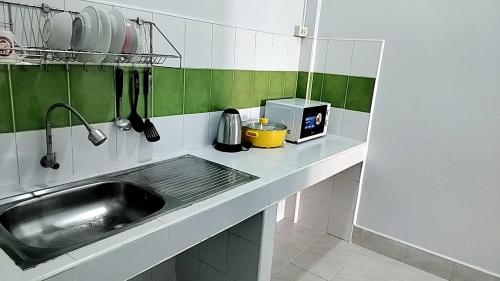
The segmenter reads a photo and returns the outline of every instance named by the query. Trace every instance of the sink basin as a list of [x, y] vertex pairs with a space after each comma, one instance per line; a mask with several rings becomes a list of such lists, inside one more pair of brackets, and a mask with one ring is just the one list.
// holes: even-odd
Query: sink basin
[[96, 241], [124, 230], [162, 209], [166, 201], [154, 191], [145, 189], [126, 182], [102, 182], [73, 188], [47, 194], [37, 198], [29, 199], [11, 206], [0, 214], [0, 230], [4, 232], [0, 241], [4, 250], [21, 258], [15, 262], [24, 268]]

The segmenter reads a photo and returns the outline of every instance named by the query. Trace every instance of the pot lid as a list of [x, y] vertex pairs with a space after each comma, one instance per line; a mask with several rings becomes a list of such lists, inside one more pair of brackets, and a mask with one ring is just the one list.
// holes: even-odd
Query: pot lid
[[287, 129], [286, 125], [274, 122], [269, 122], [269, 119], [265, 118], [259, 118], [259, 120], [257, 121], [248, 121], [243, 124], [244, 127], [257, 130], [268, 131], [278, 131], [285, 130]]

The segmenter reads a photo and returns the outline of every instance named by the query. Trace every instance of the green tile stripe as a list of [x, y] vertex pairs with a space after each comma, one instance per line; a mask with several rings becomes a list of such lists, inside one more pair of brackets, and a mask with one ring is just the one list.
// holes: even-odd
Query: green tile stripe
[[[115, 92], [113, 67], [88, 66], [84, 68], [80, 66], [71, 66], [69, 72], [61, 65], [50, 65], [47, 71], [38, 66], [0, 66], [0, 99], [6, 102], [0, 103], [0, 133], [8, 133], [44, 129], [46, 111], [50, 105], [60, 102], [71, 104], [91, 123], [101, 123], [113, 121], [115, 114]], [[153, 67], [153, 100], [150, 111], [155, 117], [206, 112], [223, 109], [227, 107], [246, 108], [261, 106], [269, 99], [292, 98], [299, 91], [301, 74], [293, 71], [216, 70], [212, 69], [179, 69], [163, 67]], [[121, 112], [126, 118], [130, 113], [133, 89], [130, 79], [134, 70], [130, 67], [124, 67], [123, 98]], [[62, 127], [81, 124], [78, 120], [66, 111], [57, 109], [53, 117], [53, 126]], [[138, 68], [141, 77], [140, 84], [141, 92], [138, 107], [139, 113], [144, 116], [144, 68]]]
[[[183, 114], [188, 114], [222, 110], [229, 107], [246, 108], [261, 106], [269, 99], [290, 98], [295, 97], [297, 86], [298, 72], [237, 70], [207, 69], [174, 69], [159, 67], [154, 68], [154, 104], [155, 108], [154, 113], [155, 117]], [[183, 111], [181, 112], [181, 102], [183, 102]]]
[[14, 125], [12, 113], [12, 106], [10, 86], [10, 81], [8, 69], [8, 66], [2, 65], [0, 68], [0, 128], [0, 133], [8, 133], [14, 131]]
[[[331, 103], [333, 107], [344, 108], [350, 110], [370, 113], [371, 107], [376, 79], [372, 78], [360, 77], [334, 74], [320, 73], [313, 73], [312, 78], [313, 76], [311, 99]], [[296, 97], [305, 98], [307, 89], [308, 76], [308, 72], [298, 72]]]
[[[46, 110], [52, 104], [58, 102], [69, 103], [76, 108], [92, 123], [110, 122], [114, 119], [115, 111], [113, 67], [102, 68], [89, 66], [85, 69], [73, 65], [69, 73], [61, 65], [52, 65], [47, 71], [37, 66], [0, 66], [0, 98], [6, 102], [0, 104], [0, 133], [43, 129]], [[154, 86], [153, 103], [150, 109], [156, 117], [205, 112], [220, 110], [229, 107], [246, 108], [264, 105], [267, 100], [274, 99], [298, 97], [305, 98], [308, 76], [308, 72], [196, 69], [181, 69], [161, 67], [154, 67], [153, 72]], [[370, 112], [375, 82], [375, 78], [370, 78], [320, 73], [313, 73], [312, 99], [329, 102], [335, 107], [364, 112]], [[125, 67], [124, 90], [123, 94], [122, 117], [130, 114], [133, 90], [130, 80], [133, 68]], [[67, 112], [57, 110], [54, 115], [54, 126], [59, 127], [81, 124]], [[138, 108], [140, 114], [144, 116], [143, 80], [145, 68], [139, 68], [141, 80], [141, 92]]]

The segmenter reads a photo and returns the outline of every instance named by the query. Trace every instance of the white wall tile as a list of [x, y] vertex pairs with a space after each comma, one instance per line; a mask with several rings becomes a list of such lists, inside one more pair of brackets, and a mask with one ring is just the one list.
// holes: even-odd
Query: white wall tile
[[200, 260], [221, 272], [226, 272], [227, 268], [228, 236], [228, 231], [224, 231], [214, 236], [199, 244], [199, 256]]
[[289, 37], [280, 35], [274, 34], [273, 37], [272, 60], [272, 70], [285, 70], [287, 66], [288, 62], [287, 52], [288, 46], [288, 38]]
[[257, 32], [256, 35], [255, 61], [255, 70], [272, 70], [273, 68], [272, 64], [273, 44], [273, 35], [268, 33]]
[[344, 110], [339, 108], [331, 107], [330, 112], [330, 114], [328, 122], [328, 134], [339, 135], [340, 137], [342, 125], [343, 120]]
[[209, 143], [213, 143], [215, 141], [217, 134], [218, 130], [218, 126], [222, 111], [218, 111], [216, 112], [211, 112], [209, 113], [208, 140]]
[[[41, 6], [42, 3], [45, 3], [49, 5], [50, 7], [55, 8], [64, 8], [65, 1], [63, 0], [24, 0], [26, 1], [22, 1], [21, 3], [34, 5]], [[9, 2], [19, 2], [17, 1], [6, 1]]]
[[184, 125], [184, 119], [182, 115], [174, 115], [176, 116], [157, 117], [152, 120], [160, 136], [160, 141], [153, 144], [154, 148], [154, 157], [159, 157], [174, 153], [179, 151], [183, 149], [183, 134], [178, 132], [183, 132]]
[[350, 73], [351, 61], [354, 45], [354, 40], [328, 40], [328, 50], [326, 58], [325, 69], [325, 73], [347, 75]]
[[[263, 221], [264, 217], [262, 212], [257, 214], [256, 214], [232, 227], [228, 231], [233, 234], [253, 243], [260, 246], [263, 230]], [[275, 218], [275, 216], [272, 217]]]
[[235, 44], [235, 28], [217, 25], [213, 25], [213, 33], [212, 56], [212, 68], [217, 69], [234, 69]]
[[198, 275], [199, 271], [199, 261], [192, 256], [184, 252], [175, 257], [176, 261], [175, 265], [176, 275], [177, 279], [173, 280], [183, 280], [188, 281], [197, 280]]
[[247, 108], [243, 109], [238, 109], [238, 110], [240, 114], [241, 120], [244, 121], [242, 122], [247, 121], [251, 119], [251, 108]]
[[184, 114], [184, 127], [183, 131], [184, 143], [184, 149], [194, 149], [203, 147], [210, 144], [208, 137], [209, 117], [209, 113], [199, 113], [195, 114]]
[[355, 181], [342, 177], [336, 176], [334, 182], [332, 204], [332, 208], [335, 210], [339, 210], [354, 211], [356, 205], [359, 186], [359, 182]]
[[186, 23], [185, 46], [185, 67], [190, 68], [211, 68], [212, 64], [212, 24], [189, 20], [187, 20]]
[[[186, 20], [182, 18], [168, 16], [160, 14], [153, 14], [153, 20], [161, 32], [167, 36], [167, 37], [182, 56], [184, 56], [185, 30], [186, 30]], [[154, 28], [153, 41], [153, 52], [163, 54], [176, 54], [175, 50], [173, 49], [158, 31]], [[179, 63], [178, 59], [167, 59], [162, 65], [173, 67], [178, 67]], [[182, 62], [184, 63], [184, 59]]]
[[247, 30], [240, 29], [236, 28], [235, 53], [235, 62], [234, 69], [250, 70], [254, 70], [255, 60], [256, 34], [256, 32]]
[[140, 162], [144, 162], [149, 161], [153, 159], [154, 147], [154, 143], [148, 141], [145, 136], [144, 133], [140, 134], [140, 135], [138, 151], [138, 161]]
[[150, 270], [151, 272], [151, 276], [153, 281], [172, 281], [176, 280], [175, 277], [175, 258], [172, 258], [168, 260], [161, 263], [161, 264], [157, 265]]
[[259, 118], [264, 117], [265, 107], [253, 107], [255, 108], [251, 108], [251, 119], [254, 120], [258, 119]]
[[319, 202], [316, 200], [306, 196], [301, 196], [300, 203], [298, 213], [298, 223], [321, 232], [325, 232], [327, 231], [329, 216], [330, 209], [330, 205]]
[[328, 226], [328, 233], [341, 239], [348, 241], [350, 241], [352, 233], [353, 224], [354, 216], [354, 212], [342, 210], [334, 211], [332, 208], [330, 215]]
[[304, 197], [308, 197], [315, 201], [316, 202], [326, 205], [330, 205], [331, 203], [331, 199], [333, 191], [334, 181], [334, 179], [335, 178], [331, 177], [318, 183], [312, 186], [305, 189], [301, 192], [301, 196]]
[[212, 281], [225, 281], [227, 278], [220, 272], [209, 266], [205, 264], [200, 262], [199, 264], [199, 268], [198, 279], [195, 280]]
[[287, 62], [285, 68], [285, 70], [290, 71], [297, 71], [299, 66], [300, 53], [301, 43], [301, 39], [296, 37], [288, 37], [287, 56]]
[[126, 281], [152, 281], [151, 272], [152, 271], [146, 271], [139, 274], [128, 280]]
[[116, 130], [114, 127], [113, 123], [105, 123], [101, 124], [95, 124], [94, 127], [101, 130], [107, 136], [107, 140], [102, 144], [96, 147], [88, 139], [88, 131], [83, 125], [71, 127], [71, 133], [73, 148], [73, 160], [74, 174], [79, 175], [92, 174], [113, 166], [117, 158], [116, 147]]
[[1, 181], [0, 186], [15, 185], [19, 184], [18, 166], [17, 157], [17, 151], [15, 137], [15, 133], [4, 133], [0, 135], [0, 152], [2, 156], [0, 159], [0, 175]]
[[228, 261], [228, 276], [235, 280], [242, 281], [252, 281], [257, 280], [259, 261], [259, 257], [260, 247], [234, 235], [230, 234], [229, 238]]
[[350, 74], [353, 76], [358, 76], [365, 77], [376, 78], [379, 61], [380, 54], [381, 50], [381, 42], [371, 41], [355, 41], [354, 46], [352, 61], [351, 69]]
[[311, 54], [312, 50], [312, 46], [313, 40], [311, 39], [303, 39], [301, 43], [300, 53], [299, 58], [299, 71], [301, 71], [308, 72], [310, 67]]
[[325, 71], [325, 65], [328, 46], [328, 40], [317, 40], [317, 42], [315, 52], [315, 61], [313, 71], [316, 72], [324, 73]]
[[348, 179], [352, 181], [356, 181], [359, 182], [360, 180], [362, 165], [362, 163], [360, 163], [345, 170], [337, 174], [336, 177], [340, 177]]
[[[127, 8], [114, 6], [114, 8], [119, 9], [123, 14], [126, 18], [133, 19], [140, 18], [144, 20], [151, 21], [153, 20], [153, 14], [150, 12], [140, 10], [136, 9]], [[91, 4], [93, 7], [95, 4], [93, 1], [92, 3], [88, 3]]]
[[117, 162], [120, 164], [127, 165], [133, 163], [137, 163], [139, 160], [139, 148], [141, 140], [141, 135], [132, 129], [128, 131], [124, 132], [119, 130], [115, 128], [116, 132], [117, 146]]
[[369, 113], [348, 110], [344, 110], [344, 114], [342, 123], [341, 136], [358, 140], [362, 141], [366, 141], [370, 115]]
[[[79, 0], [64, 0], [65, 9], [72, 11], [79, 12], [84, 8], [87, 6], [93, 6], [98, 9], [101, 9], [105, 11], [108, 11], [112, 9], [112, 7], [113, 6], [99, 3], [90, 2]], [[125, 17], [130, 17], [130, 10], [128, 15], [124, 13]], [[57, 0], [50, 0], [53, 2], [57, 2]], [[39, 1], [42, 2], [47, 2], [45, 1]], [[137, 17], [138, 15], [134, 16]], [[53, 6], [56, 7], [58, 6]]]
[[58, 163], [60, 164], [60, 168], [56, 170], [44, 168], [40, 164], [40, 160], [46, 153], [46, 147], [45, 130], [29, 131], [16, 133], [16, 142], [18, 154], [20, 183], [22, 187], [55, 181], [72, 176], [73, 172], [71, 136], [71, 128], [57, 128], [52, 130], [53, 145], [53, 149], [56, 153]]

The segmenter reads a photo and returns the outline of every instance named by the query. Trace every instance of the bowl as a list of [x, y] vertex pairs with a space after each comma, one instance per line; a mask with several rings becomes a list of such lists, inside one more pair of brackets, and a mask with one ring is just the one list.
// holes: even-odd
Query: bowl
[[[53, 16], [45, 21], [42, 32], [42, 38], [47, 48], [57, 50], [67, 51], [70, 47], [72, 36], [72, 17], [70, 13], [66, 12], [61, 12]], [[64, 56], [64, 53], [58, 53], [58, 56]]]
[[[99, 18], [99, 14], [96, 8], [90, 6], [86, 6], [75, 18], [72, 23], [72, 34], [71, 45], [74, 50], [79, 51], [94, 52], [96, 49], [100, 34], [101, 27], [101, 23]], [[89, 54], [78, 54], [77, 57], [78, 61], [87, 62], [91, 60], [93, 55]]]

